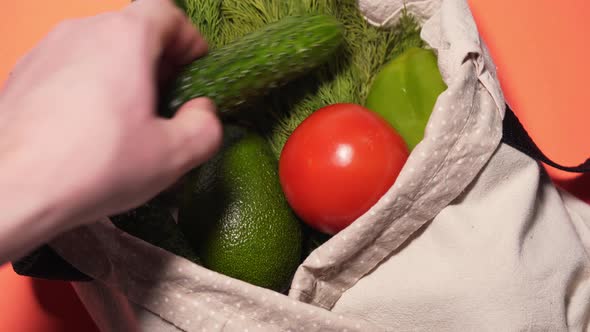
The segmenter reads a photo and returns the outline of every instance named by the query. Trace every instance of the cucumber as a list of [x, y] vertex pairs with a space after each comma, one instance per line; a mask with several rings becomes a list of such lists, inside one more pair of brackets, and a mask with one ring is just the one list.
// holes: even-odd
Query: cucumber
[[290, 16], [270, 24], [231, 43], [212, 51], [204, 57], [196, 60], [182, 69], [181, 73], [173, 80], [162, 97], [159, 112], [163, 117], [172, 117], [180, 106], [191, 99], [199, 97], [210, 97], [216, 104], [219, 112], [223, 115], [254, 98], [265, 94], [269, 89], [283, 85], [313, 68], [326, 62], [339, 47], [343, 40], [343, 25], [333, 17], [326, 15], [311, 15], [307, 16]]

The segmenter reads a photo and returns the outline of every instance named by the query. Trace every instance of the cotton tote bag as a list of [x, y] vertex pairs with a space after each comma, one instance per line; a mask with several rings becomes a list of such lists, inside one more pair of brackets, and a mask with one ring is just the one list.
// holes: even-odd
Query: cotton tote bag
[[[537, 160], [551, 162], [537, 150], [505, 103], [494, 65], [484, 44], [465, 0], [424, 0], [420, 1], [362, 0], [358, 4], [371, 24], [386, 25], [395, 23], [404, 6], [421, 20], [423, 39], [437, 54], [441, 73], [448, 87], [438, 98], [428, 123], [423, 141], [414, 149], [394, 185], [373, 207], [352, 224], [311, 253], [296, 271], [288, 294], [280, 294], [216, 273], [123, 232], [105, 220], [63, 234], [48, 245], [68, 263], [76, 291], [102, 331], [525, 331], [590, 331], [590, 206], [555, 187]], [[565, 169], [574, 171], [588, 170], [588, 164]]]

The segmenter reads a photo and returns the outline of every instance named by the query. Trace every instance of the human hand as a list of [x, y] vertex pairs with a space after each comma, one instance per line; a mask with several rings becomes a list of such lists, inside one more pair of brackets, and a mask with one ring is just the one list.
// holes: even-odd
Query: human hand
[[120, 11], [64, 22], [54, 29], [27, 55], [18, 63], [0, 95], [0, 170], [0, 213], [2, 221], [11, 221], [0, 230], [0, 239], [27, 226], [35, 225], [35, 231], [28, 229], [29, 235], [38, 242], [48, 235], [134, 207], [148, 200], [173, 183], [187, 171], [208, 159], [218, 148], [221, 138], [221, 125], [214, 112], [215, 106], [207, 99], [196, 99], [184, 105], [174, 118], [166, 119], [156, 116], [157, 85], [177, 68], [208, 52], [206, 43], [189, 21], [171, 0], [141, 0]]

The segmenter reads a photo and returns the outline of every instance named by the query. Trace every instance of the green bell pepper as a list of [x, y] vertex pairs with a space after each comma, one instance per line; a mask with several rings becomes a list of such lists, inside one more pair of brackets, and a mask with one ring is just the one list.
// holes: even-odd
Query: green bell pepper
[[447, 87], [443, 80], [438, 68], [436, 56], [432, 50], [414, 47], [407, 50], [396, 58], [385, 64], [376, 76], [369, 90], [365, 106], [380, 115], [391, 124], [402, 137], [411, 151], [423, 139], [425, 127], [438, 97]]

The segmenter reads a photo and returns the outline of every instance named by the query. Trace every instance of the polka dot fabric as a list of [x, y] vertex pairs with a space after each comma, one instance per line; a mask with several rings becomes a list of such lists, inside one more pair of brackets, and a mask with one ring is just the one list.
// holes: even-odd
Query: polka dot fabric
[[[77, 268], [119, 292], [121, 296], [145, 310], [135, 318], [141, 326], [141, 315], [157, 316], [174, 330], [191, 331], [380, 331], [372, 322], [346, 317], [330, 311], [340, 296], [397, 250], [414, 234], [464, 191], [484, 166], [499, 145], [504, 101], [489, 55], [480, 39], [465, 0], [408, 1], [408, 8], [424, 18], [422, 37], [438, 54], [439, 67], [449, 88], [439, 97], [427, 126], [424, 140], [415, 148], [395, 183], [379, 202], [351, 225], [314, 251], [296, 271], [288, 296], [264, 289], [218, 274], [121, 232], [106, 220], [62, 235], [51, 244], [59, 253]], [[368, 17], [369, 0], [359, 2]], [[396, 1], [390, 1], [391, 8], [402, 8]], [[373, 1], [373, 8], [379, 7], [378, 1]]]
[[[143, 307], [147, 311], [142, 315], [155, 315], [182, 331], [376, 331], [380, 330], [366, 322], [353, 320], [318, 307], [306, 304], [276, 292], [254, 286], [216, 273], [156, 247], [152, 246], [117, 229], [109, 221], [105, 220], [63, 235], [56, 242], [57, 251], [70, 259], [72, 264], [110, 287], [119, 291], [124, 298]], [[74, 248], [78, 253], [74, 258], [69, 255]]]
[[428, 20], [438, 8], [440, 4], [439, 1], [409, 0], [358, 0], [359, 6], [366, 20], [375, 26], [388, 27], [395, 25], [402, 15], [402, 11], [404, 7], [414, 14], [420, 23]]

